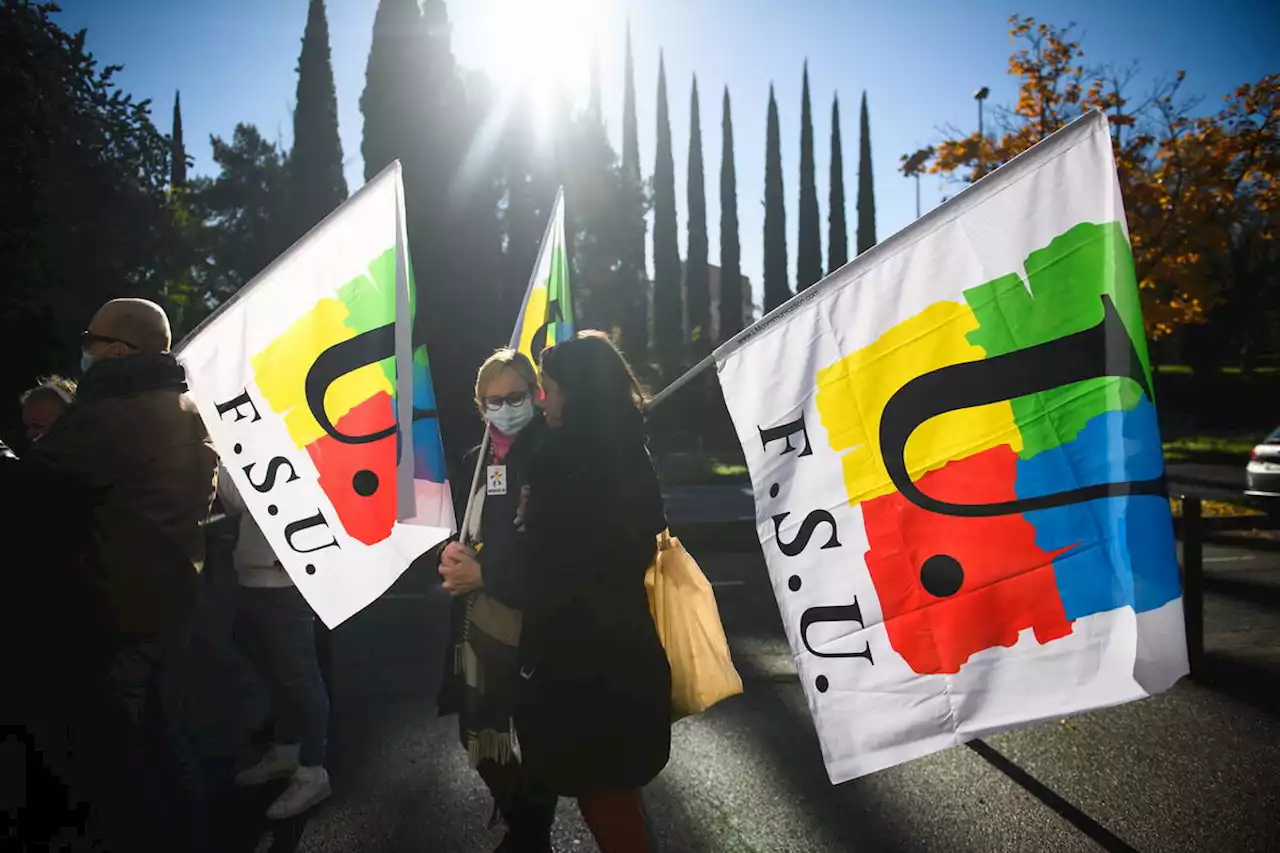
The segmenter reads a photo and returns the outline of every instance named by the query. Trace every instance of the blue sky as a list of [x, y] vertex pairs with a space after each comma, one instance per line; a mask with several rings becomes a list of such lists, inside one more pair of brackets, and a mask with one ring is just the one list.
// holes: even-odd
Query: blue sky
[[[655, 141], [656, 81], [659, 49], [665, 54], [674, 144], [682, 253], [686, 235], [684, 208], [691, 77], [699, 76], [712, 263], [718, 260], [720, 101], [725, 84], [732, 95], [743, 268], [758, 289], [762, 264], [764, 145], [769, 84], [776, 85], [781, 120], [790, 258], [794, 282], [802, 64], [808, 59], [814, 110], [818, 185], [825, 257], [831, 98], [840, 94], [848, 212], [852, 241], [858, 146], [858, 100], [865, 89], [869, 101], [879, 234], [882, 239], [915, 218], [914, 187], [896, 171], [900, 155], [940, 139], [939, 127], [950, 123], [969, 131], [977, 124], [973, 90], [990, 86], [989, 105], [1012, 103], [1016, 86], [1006, 72], [1011, 47], [1005, 19], [1014, 11], [1054, 23], [1078, 23], [1089, 62], [1141, 63], [1141, 84], [1185, 68], [1187, 91], [1205, 96], [1204, 110], [1214, 109], [1234, 86], [1280, 70], [1280, 5], [1266, 0], [1149, 0], [1049, 2], [806, 0], [578, 0], [590, 11], [600, 53], [606, 118], [615, 146], [620, 146], [624, 31], [629, 18], [635, 55], [641, 155], [646, 174], [652, 173]], [[208, 135], [229, 136], [237, 121], [256, 123], [267, 136], [289, 144], [297, 58], [308, 0], [62, 0], [61, 26], [88, 29], [88, 45], [100, 61], [125, 65], [118, 79], [126, 90], [154, 101], [157, 124], [167, 132], [174, 89], [181, 89], [186, 140], [198, 174], [212, 170]], [[354, 189], [363, 181], [359, 103], [377, 0], [327, 0], [348, 184]], [[511, 71], [491, 45], [494, 28], [509, 42], [517, 37], [502, 6], [515, 0], [452, 0], [453, 46], [460, 64], [498, 74]], [[927, 210], [953, 189], [930, 176], [922, 180], [923, 207]], [[537, 49], [557, 52], [586, 68], [586, 46], [551, 42]]]

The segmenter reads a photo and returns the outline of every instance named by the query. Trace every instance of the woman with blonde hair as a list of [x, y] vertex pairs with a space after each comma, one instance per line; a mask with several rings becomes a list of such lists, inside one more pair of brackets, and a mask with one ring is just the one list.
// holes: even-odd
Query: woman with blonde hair
[[[442, 550], [439, 569], [444, 589], [454, 597], [451, 621], [452, 636], [439, 701], [440, 715], [458, 713], [461, 743], [494, 797], [495, 817], [500, 813], [509, 829], [498, 850], [504, 853], [548, 853], [557, 799], [529, 789], [514, 735], [513, 717], [519, 682], [518, 659], [526, 587], [524, 534], [515, 527], [519, 498], [529, 464], [545, 430], [535, 398], [539, 380], [528, 357], [506, 348], [491, 355], [479, 369], [475, 385], [475, 403], [488, 428], [489, 440], [468, 528]], [[460, 477], [454, 478], [457, 519], [462, 522], [480, 447], [467, 454]]]
[[77, 387], [75, 381], [61, 376], [53, 375], [39, 379], [37, 385], [23, 393], [19, 398], [23, 423], [28, 441], [36, 441], [46, 433], [54, 421], [64, 413], [74, 401]]

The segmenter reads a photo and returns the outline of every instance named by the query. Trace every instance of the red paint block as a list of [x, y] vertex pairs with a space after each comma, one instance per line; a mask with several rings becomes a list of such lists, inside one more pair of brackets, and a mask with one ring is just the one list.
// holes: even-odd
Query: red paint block
[[[862, 504], [870, 548], [865, 559], [878, 594], [891, 645], [918, 674], [955, 674], [972, 654], [994, 646], [1014, 646], [1020, 631], [1030, 627], [1041, 644], [1071, 634], [1052, 568], [1053, 555], [1036, 546], [1034, 526], [1021, 515], [975, 518], [940, 515], [917, 507], [896, 492]], [[918, 485], [926, 494], [957, 503], [990, 503], [1014, 500], [1018, 458], [1010, 447], [1002, 446], [953, 462], [920, 478]]]
[[[341, 525], [350, 536], [367, 545], [373, 545], [389, 537], [396, 517], [396, 439], [394, 435], [370, 443], [356, 444], [345, 443], [327, 435], [309, 444], [306, 448], [318, 471], [320, 486], [333, 505]], [[394, 412], [391, 395], [380, 392], [352, 409], [335, 423], [337, 431], [349, 435], [371, 435], [387, 428], [393, 422]]]

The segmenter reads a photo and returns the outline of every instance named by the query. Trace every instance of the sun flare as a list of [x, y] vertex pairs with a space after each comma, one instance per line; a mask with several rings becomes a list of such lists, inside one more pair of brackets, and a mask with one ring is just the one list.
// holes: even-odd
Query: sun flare
[[601, 0], [490, 0], [486, 9], [485, 22], [493, 49], [483, 65], [500, 90], [510, 97], [526, 98], [536, 122], [547, 122], [555, 98], [566, 97], [571, 104], [584, 100], [587, 94], [589, 57], [598, 34], [605, 2]]

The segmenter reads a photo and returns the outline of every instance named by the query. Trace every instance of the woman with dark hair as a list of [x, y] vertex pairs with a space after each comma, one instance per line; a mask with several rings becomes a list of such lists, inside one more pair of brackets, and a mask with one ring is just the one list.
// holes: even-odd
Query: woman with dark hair
[[557, 795], [575, 797], [603, 853], [650, 850], [639, 791], [667, 765], [670, 748], [671, 686], [669, 666], [649, 610], [643, 578], [656, 553], [656, 537], [666, 526], [661, 493], [646, 444], [642, 391], [628, 366], [611, 342], [600, 332], [585, 332], [542, 353], [544, 408], [551, 430], [532, 463], [523, 518], [528, 547], [526, 610], [520, 653], [523, 692], [515, 721], [525, 763], [533, 779]]

